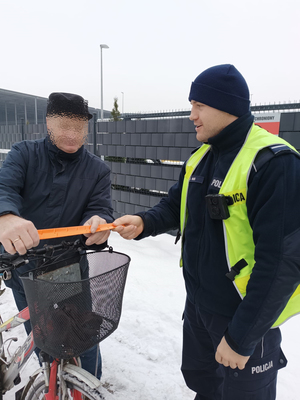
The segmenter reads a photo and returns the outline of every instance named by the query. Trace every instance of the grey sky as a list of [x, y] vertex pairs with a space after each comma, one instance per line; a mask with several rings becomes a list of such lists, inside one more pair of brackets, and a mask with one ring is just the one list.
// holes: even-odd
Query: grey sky
[[185, 109], [189, 109], [188, 96], [191, 81], [205, 69], [215, 64], [232, 63], [237, 67], [247, 80], [252, 96], [252, 104], [296, 101], [300, 101], [300, 58], [299, 54], [300, 36], [300, 0], [247, 0], [153, 0], [149, 1], [137, 0], [53, 0], [49, 1], [35, 0], [0, 0], [0, 13], [1, 17], [0, 32], [1, 37], [0, 88], [47, 97], [51, 92], [62, 91], [80, 94], [87, 99], [91, 107], [100, 107], [100, 43], [107, 44], [110, 48], [103, 51], [104, 108], [112, 110], [114, 96], [119, 98], [119, 107], [122, 112], [122, 91], [124, 95], [124, 111], [128, 112]]

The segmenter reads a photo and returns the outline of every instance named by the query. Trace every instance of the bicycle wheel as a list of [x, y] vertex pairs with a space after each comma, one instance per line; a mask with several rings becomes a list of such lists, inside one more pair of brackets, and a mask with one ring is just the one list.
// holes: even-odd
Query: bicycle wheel
[[[75, 399], [78, 400], [82, 399], [87, 400], [98, 400], [105, 399], [98, 389], [93, 388], [73, 375], [63, 372], [63, 377], [67, 386], [67, 390], [66, 395], [63, 400], [71, 400]], [[45, 382], [43, 374], [41, 374], [35, 379], [26, 396], [24, 400], [40, 400], [44, 399], [45, 389]]]

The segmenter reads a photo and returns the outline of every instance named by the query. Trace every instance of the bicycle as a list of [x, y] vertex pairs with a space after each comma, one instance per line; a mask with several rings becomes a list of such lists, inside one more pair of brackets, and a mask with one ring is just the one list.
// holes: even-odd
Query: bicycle
[[[115, 252], [111, 247], [103, 251], [88, 250], [80, 241], [70, 242], [63, 241], [59, 244], [30, 250], [23, 256], [6, 254], [0, 255], [0, 271], [3, 280], [9, 279], [11, 270], [34, 260], [38, 263], [38, 267], [21, 276], [26, 296], [28, 307], [3, 323], [0, 315], [0, 398], [21, 381], [20, 372], [37, 346], [40, 350], [41, 367], [31, 375], [25, 386], [16, 393], [16, 400], [28, 400], [89, 399], [94, 400], [105, 399], [100, 390], [100, 381], [94, 376], [81, 368], [79, 355], [107, 337], [118, 327], [121, 314], [123, 296], [130, 259], [126, 254]], [[18, 347], [12, 356], [7, 360], [8, 347], [16, 338], [9, 338], [4, 343], [2, 332], [8, 331], [30, 319], [32, 330], [22, 345]], [[81, 278], [80, 274], [83, 269], [87, 275]]]

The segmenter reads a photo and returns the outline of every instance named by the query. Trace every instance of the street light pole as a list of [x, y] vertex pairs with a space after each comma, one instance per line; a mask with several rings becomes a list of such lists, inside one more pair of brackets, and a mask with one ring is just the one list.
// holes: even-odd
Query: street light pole
[[100, 56], [101, 60], [100, 61], [101, 79], [101, 120], [103, 120], [103, 72], [102, 55], [102, 49], [108, 49], [109, 47], [105, 44], [100, 44]]
[[121, 92], [122, 96], [122, 114], [124, 114], [124, 92]]

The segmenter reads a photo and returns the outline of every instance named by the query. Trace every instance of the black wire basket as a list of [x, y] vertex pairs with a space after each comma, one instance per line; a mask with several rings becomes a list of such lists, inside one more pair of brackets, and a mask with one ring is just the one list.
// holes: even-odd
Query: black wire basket
[[109, 336], [118, 326], [121, 314], [123, 296], [130, 259], [128, 255], [110, 250], [109, 251], [93, 252], [60, 261], [31, 271], [21, 276], [30, 312], [30, 318], [35, 345], [48, 354], [55, 358], [65, 359], [78, 356]]

